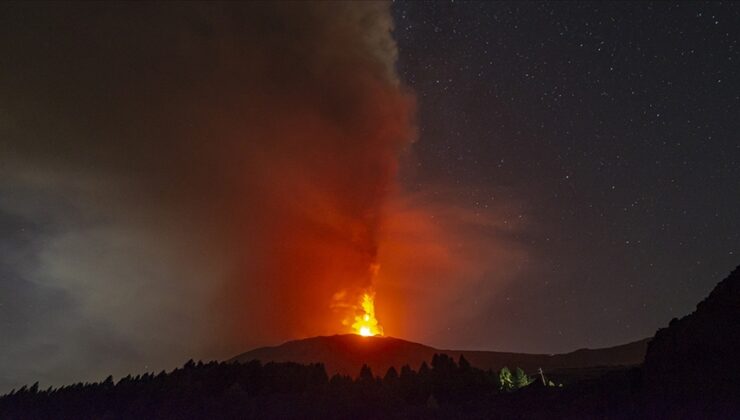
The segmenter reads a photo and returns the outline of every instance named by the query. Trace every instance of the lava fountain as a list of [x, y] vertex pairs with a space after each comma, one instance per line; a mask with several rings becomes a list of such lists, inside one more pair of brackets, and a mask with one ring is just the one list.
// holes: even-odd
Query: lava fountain
[[362, 313], [355, 316], [352, 328], [356, 334], [367, 337], [372, 336], [383, 336], [383, 330], [378, 321], [375, 315], [374, 298], [374, 293], [369, 293], [367, 292], [362, 295], [361, 302]]

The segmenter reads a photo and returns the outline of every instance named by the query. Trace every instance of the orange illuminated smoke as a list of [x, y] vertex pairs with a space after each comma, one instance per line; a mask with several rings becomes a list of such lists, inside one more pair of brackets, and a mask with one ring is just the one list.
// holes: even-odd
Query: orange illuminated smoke
[[374, 300], [374, 294], [364, 293], [361, 301], [362, 313], [355, 316], [355, 320], [352, 326], [352, 328], [356, 334], [363, 336], [374, 336], [383, 335], [383, 330], [378, 321], [375, 315]]

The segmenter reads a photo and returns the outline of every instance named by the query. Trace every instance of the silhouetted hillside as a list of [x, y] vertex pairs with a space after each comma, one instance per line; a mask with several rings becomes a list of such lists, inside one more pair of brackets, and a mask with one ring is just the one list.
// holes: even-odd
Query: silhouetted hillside
[[[530, 385], [534, 379], [526, 376], [522, 370], [495, 372], [473, 368], [463, 357], [456, 361], [445, 355], [433, 355], [431, 365], [422, 364], [417, 371], [408, 366], [390, 369], [381, 376], [375, 375], [369, 367], [363, 365], [355, 379], [337, 374], [329, 378], [321, 364], [269, 363], [263, 366], [259, 361], [204, 364], [189, 362], [183, 367], [168, 373], [123, 378], [116, 383], [110, 378], [101, 383], [72, 385], [58, 389], [40, 390], [36, 384], [0, 398], [0, 418], [17, 419], [192, 419], [231, 418], [235, 419], [294, 418], [306, 419], [453, 418], [464, 408], [467, 418], [485, 416], [493, 402], [506, 403], [507, 396]], [[501, 412], [508, 412], [507, 406], [501, 406]]]
[[[562, 355], [524, 355], [490, 352], [442, 352], [457, 354], [456, 359], [423, 345], [392, 338], [362, 338], [358, 336], [319, 337], [256, 350], [237, 357], [282, 358], [289, 360], [332, 360], [335, 371], [365, 360], [380, 365], [397, 363], [396, 367], [383, 370], [362, 366], [350, 375], [328, 374], [322, 364], [239, 362], [189, 363], [173, 372], [124, 378], [115, 383], [110, 377], [102, 383], [73, 385], [44, 391], [33, 385], [0, 397], [0, 419], [188, 419], [192, 418], [249, 419], [275, 418], [294, 419], [545, 419], [607, 418], [612, 419], [696, 419], [740, 419], [740, 366], [736, 355], [740, 354], [740, 269], [724, 279], [693, 313], [659, 331], [650, 344], [644, 367], [596, 367], [633, 357], [637, 343], [609, 349], [582, 350]], [[509, 363], [510, 369], [477, 369], [467, 358], [480, 355], [479, 363]], [[514, 367], [539, 365], [552, 370], [544, 380]], [[582, 379], [560, 386], [559, 375], [574, 377], [572, 370]], [[409, 360], [431, 360], [417, 365]]]
[[649, 345], [644, 366], [645, 391], [656, 404], [656, 411], [674, 410], [678, 413], [685, 409], [687, 403], [693, 404], [692, 410], [701, 410], [707, 415], [730, 412], [740, 414], [740, 266], [715, 287], [708, 297], [701, 301], [694, 312], [680, 319], [673, 319], [668, 327], [659, 330]]
[[498, 371], [505, 366], [518, 366], [530, 373], [536, 372], [539, 367], [546, 371], [609, 366], [632, 366], [642, 363], [649, 339], [609, 348], [597, 349], [582, 349], [570, 353], [554, 355], [478, 351], [442, 350], [392, 337], [363, 337], [355, 335], [337, 335], [308, 338], [301, 340], [290, 341], [278, 346], [258, 348], [235, 357], [230, 360], [239, 361], [259, 360], [268, 362], [324, 363], [329, 374], [338, 373], [355, 375], [363, 364], [370, 366], [374, 371], [383, 372], [392, 366], [399, 367], [405, 364], [418, 367], [425, 360], [428, 364], [435, 353], [444, 353], [457, 360], [462, 354], [473, 366], [486, 370], [490, 369]]

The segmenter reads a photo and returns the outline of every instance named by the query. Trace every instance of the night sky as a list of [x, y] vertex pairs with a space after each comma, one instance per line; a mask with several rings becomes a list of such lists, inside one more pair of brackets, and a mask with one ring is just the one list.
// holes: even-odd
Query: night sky
[[349, 332], [344, 318], [356, 309], [358, 293], [376, 292], [377, 315], [387, 334], [443, 348], [552, 353], [615, 345], [648, 337], [673, 318], [685, 315], [740, 262], [740, 7], [732, 3], [592, 3], [303, 2], [251, 4], [6, 3], [0, 6], [0, 393], [39, 379], [46, 386], [172, 368], [189, 359], [224, 359], [255, 347], [313, 335]]
[[671, 319], [693, 311], [694, 305], [740, 262], [740, 56], [740, 9], [732, 3], [564, 3], [400, 3], [394, 4], [401, 76], [418, 95], [420, 137], [414, 148], [418, 160], [403, 178], [408, 186], [422, 190], [448, 185], [456, 201], [481, 211], [499, 202], [517, 202], [509, 217], [528, 221], [528, 228], [513, 235], [529, 252], [525, 271], [496, 295], [467, 330], [454, 333], [457, 341], [496, 348], [495, 341], [504, 337], [509, 349], [559, 352], [581, 346], [604, 346], [648, 336]]

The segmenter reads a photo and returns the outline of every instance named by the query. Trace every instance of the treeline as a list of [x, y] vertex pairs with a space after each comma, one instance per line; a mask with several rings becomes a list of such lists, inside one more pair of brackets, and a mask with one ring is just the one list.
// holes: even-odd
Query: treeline
[[380, 377], [364, 365], [356, 378], [338, 374], [329, 378], [323, 364], [268, 363], [264, 365], [257, 361], [245, 363], [189, 362], [172, 372], [125, 377], [116, 382], [110, 377], [99, 383], [81, 383], [54, 389], [38, 390], [38, 384], [20, 389], [0, 398], [0, 417], [14, 419], [47, 418], [62, 419], [166, 418], [263, 418], [268, 416], [286, 418], [329, 418], [428, 417], [430, 412], [439, 412], [440, 407], [453, 407], [487, 399], [529, 385], [533, 380], [521, 370], [486, 371], [472, 367], [462, 356], [457, 362], [445, 354], [434, 355], [431, 365], [424, 363], [416, 370], [407, 365], [397, 370], [391, 367]]

